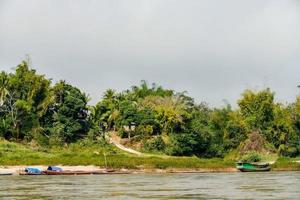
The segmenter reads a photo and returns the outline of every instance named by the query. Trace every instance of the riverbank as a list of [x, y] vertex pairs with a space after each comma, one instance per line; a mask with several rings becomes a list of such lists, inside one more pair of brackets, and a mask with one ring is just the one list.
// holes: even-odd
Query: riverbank
[[[153, 169], [148, 168], [142, 169], [127, 169], [123, 168], [121, 169], [116, 169], [117, 172], [125, 172], [138, 174], [139, 173], [215, 173], [220, 172], [218, 173], [225, 172], [236, 172], [238, 171], [234, 168], [228, 168], [210, 169], [206, 168], [198, 169], [193, 169], [189, 168], [183, 169], [177, 168], [159, 169], [151, 168]], [[91, 165], [87, 166], [70, 166], [56, 165], [59, 167], [63, 169], [63, 170], [80, 171], [104, 171], [107, 169], [100, 167]], [[17, 166], [0, 166], [0, 174], [11, 173], [13, 173], [13, 175], [18, 175], [20, 171], [23, 171], [27, 166], [23, 165], [19, 165]], [[38, 168], [42, 170], [46, 170], [48, 166], [44, 165], [35, 165], [31, 167], [35, 167]]]
[[172, 168], [177, 169], [225, 169], [234, 167], [235, 163], [233, 160], [226, 160], [219, 158], [208, 159], [195, 157], [178, 157], [162, 155], [154, 155], [140, 156], [122, 151], [111, 145], [89, 144], [72, 144], [66, 147], [54, 147], [48, 148], [36, 147], [32, 145], [26, 145], [5, 141], [0, 141], [0, 166], [17, 166], [50, 165], [79, 166], [86, 166], [91, 165], [106, 168], [121, 169], [144, 170], [160, 169], [163, 170]]
[[[234, 159], [224, 158], [214, 158], [208, 159], [195, 157], [179, 157], [160, 155], [153, 155], [141, 156], [127, 153], [120, 150], [111, 145], [89, 144], [84, 143], [78, 144], [72, 144], [66, 147], [59, 147], [43, 148], [32, 145], [15, 143], [1, 140], [0, 145], [0, 168], [3, 171], [23, 169], [27, 166], [41, 166], [43, 170], [49, 165], [61, 165], [64, 169], [77, 170], [96, 170], [108, 168], [118, 170], [127, 170], [136, 173], [194, 173], [217, 172], [236, 172]], [[300, 171], [300, 163], [298, 162], [300, 158], [279, 158], [272, 166], [272, 171]]]
[[[234, 173], [239, 172], [236, 168], [232, 167], [227, 167], [229, 168], [217, 168], [213, 169], [205, 168], [184, 168], [186, 169], [180, 168], [175, 168], [159, 169], [155, 168], [149, 169], [151, 168], [141, 169], [127, 169], [123, 168], [119, 169], [116, 169], [116, 172], [123, 172], [136, 174], [153, 173], [159, 173], [163, 174], [168, 173]], [[67, 166], [59, 165], [57, 166], [65, 170], [78, 171], [104, 171], [107, 169], [100, 167], [91, 165], [87, 166]], [[17, 175], [22, 171], [29, 166], [22, 165], [18, 165], [20, 166], [0, 166], [0, 174], [12, 173], [13, 175]], [[294, 171], [300, 171], [299, 168], [294, 168], [289, 167], [285, 168], [273, 168], [272, 170], [273, 172]], [[36, 165], [32, 167], [36, 167], [42, 170], [46, 170], [48, 166], [44, 165]]]

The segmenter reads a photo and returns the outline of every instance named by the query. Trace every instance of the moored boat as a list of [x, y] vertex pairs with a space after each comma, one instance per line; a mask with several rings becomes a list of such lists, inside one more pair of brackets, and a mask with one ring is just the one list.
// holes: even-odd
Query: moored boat
[[241, 171], [242, 172], [263, 172], [270, 171], [271, 169], [270, 164], [268, 163], [255, 163], [241, 162], [237, 162], [237, 166], [236, 164], [237, 169]]
[[48, 170], [43, 171], [43, 174], [48, 175], [87, 175], [94, 174], [97, 172], [95, 171], [90, 171], [74, 170], [63, 170], [62, 168], [53, 166], [50, 166], [46, 169]]
[[79, 170], [63, 170], [62, 168], [53, 166], [49, 166], [47, 169], [47, 170], [42, 171], [42, 170], [38, 168], [28, 167], [24, 170], [20, 172], [19, 171], [19, 175], [92, 175], [111, 174], [128, 174], [132, 172], [124, 171], [116, 171], [112, 169], [100, 170], [89, 171]]

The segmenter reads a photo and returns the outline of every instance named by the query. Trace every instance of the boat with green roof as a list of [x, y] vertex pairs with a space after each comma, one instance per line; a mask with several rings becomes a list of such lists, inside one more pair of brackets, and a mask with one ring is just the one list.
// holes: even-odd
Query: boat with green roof
[[270, 171], [271, 169], [270, 164], [268, 163], [257, 163], [241, 162], [242, 161], [238, 162], [237, 161], [236, 168], [242, 172], [263, 172]]

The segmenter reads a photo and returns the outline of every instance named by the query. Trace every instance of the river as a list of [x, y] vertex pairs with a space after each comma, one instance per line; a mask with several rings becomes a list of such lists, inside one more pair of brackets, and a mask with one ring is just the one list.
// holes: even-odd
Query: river
[[138, 174], [116, 175], [99, 175], [77, 176], [4, 176], [0, 177], [0, 199], [83, 199], [173, 199], [285, 199], [300, 199], [300, 172], [271, 172], [269, 173], [214, 173], [192, 174]]

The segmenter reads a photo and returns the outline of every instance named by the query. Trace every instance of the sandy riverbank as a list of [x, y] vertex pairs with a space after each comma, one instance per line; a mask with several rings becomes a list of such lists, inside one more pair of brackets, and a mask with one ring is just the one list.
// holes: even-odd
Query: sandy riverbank
[[[143, 173], [232, 173], [239, 172], [236, 168], [232, 167], [227, 167], [229, 168], [212, 168], [214, 169], [206, 168], [172, 168], [162, 169], [152, 168], [130, 169], [116, 169], [117, 172], [127, 172], [136, 174]], [[0, 174], [11, 173], [13, 173], [13, 175], [18, 175], [20, 171], [22, 171], [27, 167], [34, 167], [39, 168], [42, 170], [46, 170], [48, 166], [42, 165], [27, 166], [23, 165], [18, 165], [20, 166], [0, 166]], [[57, 167], [59, 167], [63, 169], [63, 170], [80, 171], [105, 171], [106, 169], [91, 165], [87, 166], [69, 166], [57, 165]], [[274, 171], [298, 171], [298, 169], [292, 168], [275, 168], [271, 170]]]
[[[144, 169], [118, 169], [117, 171], [123, 172], [140, 173], [206, 173], [227, 172], [236, 172], [238, 171], [234, 168], [224, 168], [210, 169], [206, 168], [194, 169], [190, 168], [184, 169], [172, 168], [164, 169], [146, 168]], [[80, 171], [98, 171], [105, 170], [105, 168], [101, 168], [96, 166], [91, 165], [87, 166], [66, 166], [58, 165], [58, 167], [60, 167], [65, 170]], [[14, 175], [18, 175], [20, 171], [24, 170], [24, 169], [29, 166], [18, 165], [20, 166], [0, 166], [0, 174], [9, 173], [13, 173]], [[37, 165], [33, 166], [30, 167], [34, 167], [39, 168], [42, 170], [46, 170], [48, 166], [42, 165]]]
[[[3, 173], [12, 173], [15, 175], [19, 174], [19, 172], [24, 170], [27, 167], [33, 167], [38, 168], [42, 170], [46, 170], [48, 166], [42, 165], [26, 166], [20, 165], [18, 166], [0, 166], [0, 174]], [[94, 171], [105, 170], [104, 168], [100, 168], [96, 166], [91, 165], [87, 166], [67, 166], [57, 165], [57, 167], [61, 167], [63, 170], [80, 171]]]

